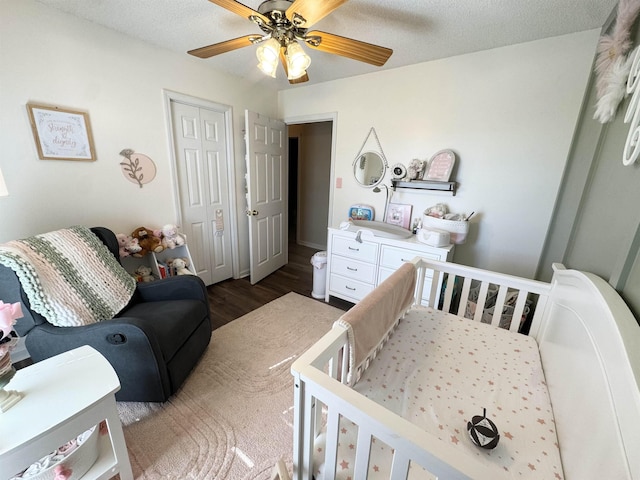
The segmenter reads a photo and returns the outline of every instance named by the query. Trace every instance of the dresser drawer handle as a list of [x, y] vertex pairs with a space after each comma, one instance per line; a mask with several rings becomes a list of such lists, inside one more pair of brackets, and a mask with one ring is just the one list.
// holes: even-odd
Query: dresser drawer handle
[[359, 269], [355, 268], [347, 266], [346, 269], [352, 271], [357, 272], [358, 270]]
[[354, 248], [350, 246], [349, 247], [348, 246], [349, 250], [355, 251], [359, 251], [359, 248]]
[[345, 286], [345, 288], [352, 291], [356, 291], [356, 288], [348, 287], [350, 286]]

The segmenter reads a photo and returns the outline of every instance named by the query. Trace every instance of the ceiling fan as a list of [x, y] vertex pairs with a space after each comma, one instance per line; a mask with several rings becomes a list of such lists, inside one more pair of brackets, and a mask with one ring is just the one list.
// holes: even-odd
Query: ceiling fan
[[259, 62], [259, 68], [267, 74], [275, 78], [278, 65], [281, 62], [290, 84], [294, 84], [308, 81], [307, 69], [311, 60], [301, 47], [300, 42], [317, 50], [342, 56], [381, 67], [393, 53], [391, 49], [320, 31], [309, 31], [309, 27], [325, 17], [348, 0], [267, 0], [260, 4], [257, 11], [234, 0], [208, 0], [255, 23], [264, 33], [260, 35], [248, 35], [188, 51], [189, 54], [202, 58], [207, 58], [251, 45], [259, 45], [256, 52]]

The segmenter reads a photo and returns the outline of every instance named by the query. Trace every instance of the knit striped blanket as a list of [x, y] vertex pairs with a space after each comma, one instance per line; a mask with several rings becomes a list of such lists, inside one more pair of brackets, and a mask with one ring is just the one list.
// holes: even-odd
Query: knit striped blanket
[[42, 315], [49, 323], [62, 327], [86, 325], [111, 318], [129, 303], [135, 289], [136, 282], [117, 261], [113, 255], [101, 241], [86, 227], [76, 226], [23, 239], [0, 244], [0, 263], [15, 272], [31, 304], [31, 309]]

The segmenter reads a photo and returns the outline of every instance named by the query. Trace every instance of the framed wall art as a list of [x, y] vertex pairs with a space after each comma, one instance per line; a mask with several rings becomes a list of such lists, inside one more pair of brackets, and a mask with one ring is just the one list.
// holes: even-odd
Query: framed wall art
[[423, 177], [424, 180], [448, 182], [452, 173], [455, 162], [455, 155], [453, 151], [449, 150], [441, 150], [433, 155], [429, 162], [427, 169]]
[[91, 128], [88, 113], [54, 106], [41, 105], [29, 103], [27, 108], [39, 158], [45, 160], [61, 160], [92, 161], [96, 160]]
[[401, 204], [389, 203], [387, 211], [385, 221], [387, 223], [399, 226], [406, 229], [410, 229], [412, 209], [412, 205], [408, 204]]

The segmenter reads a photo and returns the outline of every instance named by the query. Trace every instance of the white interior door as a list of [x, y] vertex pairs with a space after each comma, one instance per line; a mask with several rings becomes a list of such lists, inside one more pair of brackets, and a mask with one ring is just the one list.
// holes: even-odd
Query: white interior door
[[232, 247], [232, 234], [230, 210], [230, 185], [227, 161], [227, 137], [224, 113], [171, 100], [171, 109], [180, 205], [182, 220], [182, 229], [187, 236], [188, 246], [198, 275], [208, 285], [230, 278], [233, 274]]
[[288, 262], [288, 219], [287, 202], [288, 158], [287, 153], [288, 139], [284, 122], [272, 119], [247, 110], [245, 114], [247, 153], [247, 213], [249, 220], [250, 254], [250, 280], [253, 285]]

